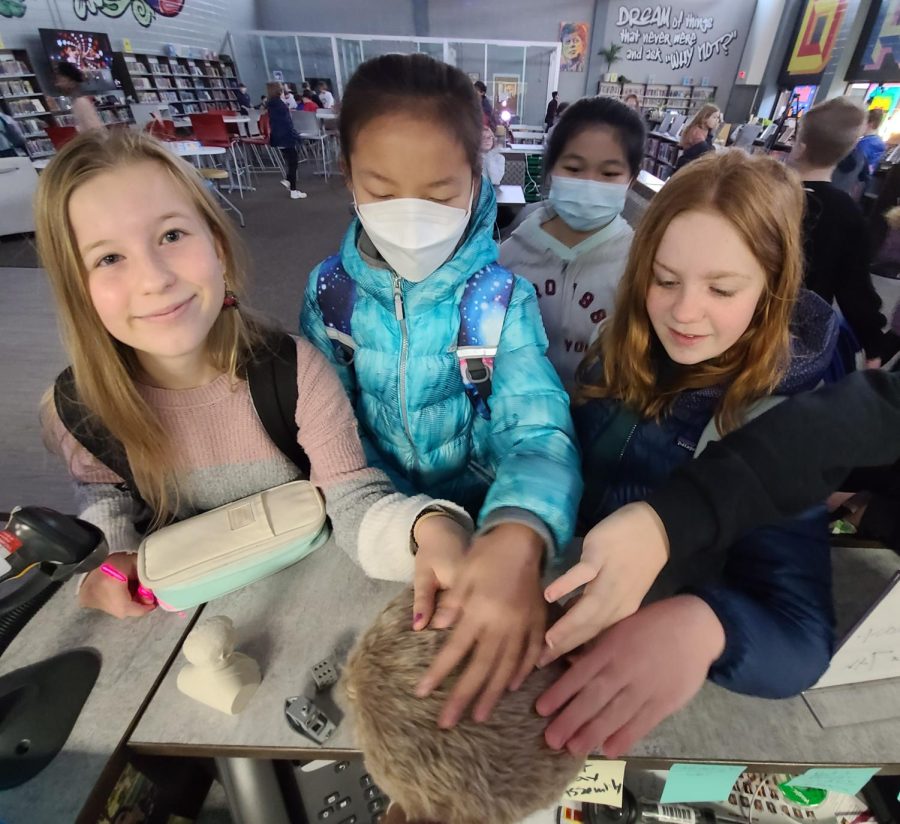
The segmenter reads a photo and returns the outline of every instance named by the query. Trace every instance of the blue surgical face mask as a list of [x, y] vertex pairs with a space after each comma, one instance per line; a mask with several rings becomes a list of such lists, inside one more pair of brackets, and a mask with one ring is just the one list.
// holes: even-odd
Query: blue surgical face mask
[[629, 184], [613, 183], [553, 175], [548, 199], [559, 216], [574, 231], [592, 231], [600, 228], [611, 222], [624, 208]]

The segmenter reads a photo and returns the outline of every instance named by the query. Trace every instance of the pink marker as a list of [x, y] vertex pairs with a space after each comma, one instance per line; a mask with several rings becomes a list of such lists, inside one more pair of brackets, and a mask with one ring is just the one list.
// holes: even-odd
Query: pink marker
[[[136, 590], [136, 594], [139, 602], [145, 605], [151, 605], [156, 606], [158, 602], [152, 590], [139, 584]], [[109, 577], [128, 585], [129, 581], [126, 575], [109, 563], [103, 563], [99, 568], [101, 572]]]
[[108, 563], [103, 563], [99, 568], [101, 572], [114, 579], [127, 584], [128, 580], [127, 576], [115, 567]]

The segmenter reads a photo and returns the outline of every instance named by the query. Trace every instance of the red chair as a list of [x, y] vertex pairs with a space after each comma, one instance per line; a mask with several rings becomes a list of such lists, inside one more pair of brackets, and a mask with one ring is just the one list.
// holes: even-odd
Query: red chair
[[180, 139], [177, 135], [174, 121], [170, 120], [162, 120], [152, 119], [144, 127], [147, 133], [161, 141], [166, 142], [176, 141]]
[[76, 127], [72, 126], [47, 126], [45, 130], [48, 137], [56, 150], [60, 150], [70, 141], [76, 137], [78, 133]]
[[239, 168], [237, 155], [235, 148], [239, 143], [238, 138], [230, 133], [223, 119], [223, 114], [205, 113], [189, 114], [195, 139], [205, 146], [224, 148], [231, 153], [234, 175], [237, 180], [240, 196], [243, 197], [243, 189], [241, 179], [242, 170]]
[[[258, 123], [259, 136], [241, 137], [240, 141], [243, 146], [248, 147], [252, 150], [257, 162], [256, 169], [260, 171], [278, 171], [284, 179], [285, 171], [281, 161], [280, 153], [274, 151], [269, 143], [270, 128], [268, 114], [264, 112], [260, 115]], [[260, 148], [265, 148], [273, 168], [269, 169], [264, 165]]]

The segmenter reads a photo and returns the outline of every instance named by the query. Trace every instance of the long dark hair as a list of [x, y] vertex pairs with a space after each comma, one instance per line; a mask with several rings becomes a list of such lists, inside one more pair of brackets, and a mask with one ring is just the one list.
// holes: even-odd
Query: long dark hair
[[437, 125], [456, 137], [462, 145], [474, 174], [480, 173], [481, 165], [480, 149], [482, 126], [482, 112], [478, 97], [469, 78], [460, 70], [423, 54], [416, 53], [407, 55], [391, 54], [370, 59], [359, 66], [348, 83], [343, 95], [340, 122], [341, 149], [345, 168], [349, 173], [354, 143], [361, 130], [371, 121], [383, 114], [401, 112], [421, 118], [428, 128]]

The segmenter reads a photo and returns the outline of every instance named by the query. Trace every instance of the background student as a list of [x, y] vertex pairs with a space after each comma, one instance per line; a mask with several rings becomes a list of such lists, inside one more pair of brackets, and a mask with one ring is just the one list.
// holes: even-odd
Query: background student
[[831, 177], [837, 163], [854, 147], [866, 116], [863, 107], [847, 98], [838, 97], [812, 107], [800, 120], [797, 138], [789, 162], [801, 177], [806, 195], [804, 219], [805, 286], [818, 294], [829, 303], [835, 301], [863, 349], [869, 366], [879, 366], [887, 353], [884, 332], [885, 318], [881, 311], [881, 301], [872, 283], [869, 271], [870, 249], [867, 227], [861, 211], [848, 194], [832, 184]]
[[584, 98], [568, 107], [549, 137], [544, 160], [550, 185], [548, 200], [524, 220], [500, 248], [500, 264], [534, 283], [549, 344], [548, 355], [568, 390], [573, 388], [575, 371], [597, 331], [598, 325], [612, 313], [616, 289], [624, 270], [634, 232], [621, 215], [629, 187], [641, 169], [646, 127], [637, 112], [608, 97]]
[[[477, 519], [478, 530], [469, 552], [451, 559], [441, 568], [417, 565], [415, 627], [427, 626], [433, 609], [433, 583], [450, 589], [433, 624], [456, 629], [422, 686], [423, 695], [438, 685], [471, 650], [470, 662], [456, 684], [440, 722], [452, 727], [476, 693], [482, 693], [473, 713], [484, 719], [507, 686], [520, 684], [536, 662], [542, 642], [545, 611], [539, 580], [543, 562], [555, 558], [571, 539], [581, 482], [566, 394], [545, 354], [547, 344], [533, 287], [498, 265], [493, 237], [496, 209], [493, 189], [481, 176], [482, 115], [471, 81], [462, 71], [421, 54], [381, 56], [361, 64], [345, 88], [340, 122], [342, 158], [357, 213], [337, 255], [321, 263], [309, 277], [301, 320], [303, 332], [339, 369], [372, 449], [399, 484], [462, 504]], [[473, 346], [496, 345], [491, 371], [456, 355], [460, 336]], [[479, 373], [480, 391], [469, 364]]]
[[298, 145], [301, 138], [294, 127], [288, 106], [284, 103], [285, 91], [281, 83], [271, 82], [266, 85], [268, 97], [265, 106], [269, 119], [269, 142], [271, 146], [278, 148], [282, 155], [286, 166], [286, 178], [280, 182], [289, 189], [291, 199], [305, 199], [308, 195], [297, 188], [297, 171], [299, 160]]
[[79, 132], [95, 129], [103, 130], [105, 127], [93, 103], [93, 98], [82, 91], [85, 78], [80, 68], [66, 61], [59, 61], [54, 66], [54, 81], [60, 92], [71, 98], [71, 109], [75, 122], [76, 127]]
[[714, 143], [715, 134], [721, 122], [721, 112], [715, 105], [705, 103], [684, 129], [680, 141], [682, 151], [676, 164], [676, 170], [683, 168], [685, 165], [707, 153], [715, 150]]

